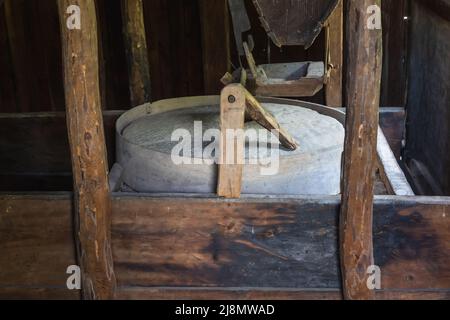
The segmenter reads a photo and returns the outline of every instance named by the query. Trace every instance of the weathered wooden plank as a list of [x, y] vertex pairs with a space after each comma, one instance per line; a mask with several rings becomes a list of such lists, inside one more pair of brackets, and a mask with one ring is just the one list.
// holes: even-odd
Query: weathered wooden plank
[[[292, 298], [296, 299], [313, 298], [340, 299], [339, 262], [337, 251], [339, 197], [297, 199], [293, 198], [273, 199], [264, 197], [235, 200], [223, 200], [215, 198], [199, 198], [124, 196], [116, 195], [113, 199], [113, 250], [119, 284], [117, 298], [178, 298], [251, 299]], [[450, 230], [449, 226], [450, 198], [376, 197], [374, 213], [374, 233], [375, 263], [380, 266], [382, 274], [382, 290], [376, 297], [391, 299], [449, 299], [450, 287]], [[0, 297], [13, 298], [76, 298], [76, 292], [65, 292], [66, 268], [76, 262], [70, 194], [50, 195], [0, 195]], [[171, 288], [178, 285], [185, 288]]]
[[98, 25], [100, 60], [100, 75], [102, 106], [104, 110], [128, 109], [131, 105], [130, 100], [130, 90], [127, 57], [125, 46], [125, 38], [120, 36], [123, 32], [122, 10], [121, 0], [96, 0], [96, 6], [98, 18]]
[[228, 0], [218, 0], [214, 1], [206, 0], [198, 0], [200, 8], [202, 32], [203, 66], [203, 70], [204, 90], [205, 94], [218, 94], [222, 87], [220, 80], [225, 73], [231, 70], [230, 32], [230, 28], [228, 6]]
[[383, 38], [383, 49], [384, 51], [383, 58], [382, 88], [381, 93], [381, 104], [388, 106], [399, 106], [404, 107], [406, 104], [407, 82], [408, 38], [409, 20], [404, 17], [408, 17], [409, 13], [408, 9], [410, 0], [385, 0], [381, 2], [382, 8]]
[[374, 172], [377, 160], [377, 139], [380, 90], [382, 63], [382, 30], [368, 30], [367, 25], [367, 8], [375, 3], [380, 7], [381, 1], [357, 0], [348, 0], [347, 35], [348, 58], [347, 65], [348, 72], [347, 85], [347, 106], [346, 135], [344, 151], [344, 163], [342, 193], [340, 255], [345, 299], [373, 299], [373, 293], [366, 286], [367, 277], [366, 270], [373, 265], [372, 213], [374, 188]]
[[436, 14], [440, 16], [442, 18], [448, 20], [446, 21], [450, 21], [450, 1], [448, 0], [427, 0], [429, 1], [422, 0], [418, 0], [418, 2], [430, 9]]
[[[332, 197], [327, 200], [309, 199], [248, 199], [224, 201], [213, 199], [157, 199], [129, 197], [116, 197], [113, 208], [115, 213], [113, 224], [114, 256], [119, 285], [126, 286], [266, 287], [285, 288], [340, 288], [340, 278], [337, 240], [339, 203], [338, 197]], [[375, 264], [381, 267], [382, 275], [382, 289], [403, 289], [414, 290], [450, 288], [449, 258], [449, 200], [384, 197], [376, 200], [374, 221]]]
[[150, 70], [148, 56], [147, 44], [144, 19], [143, 5], [142, 0], [121, 0], [122, 6], [122, 13], [124, 30], [125, 46], [127, 54], [128, 71], [129, 75], [131, 107], [133, 107], [141, 105], [150, 101], [151, 95]]
[[[99, 88], [98, 42], [97, 31], [97, 23], [95, 3], [88, 0], [63, 0], [58, 2], [61, 24], [61, 29], [65, 75], [66, 108], [69, 140], [72, 159], [72, 168], [74, 179], [74, 204], [75, 212], [78, 255], [83, 276], [82, 281], [83, 297], [87, 299], [111, 299], [114, 294], [115, 284], [110, 237], [110, 200], [108, 180], [108, 167]], [[81, 30], [70, 30], [66, 23], [68, 6], [79, 5], [81, 25]]]

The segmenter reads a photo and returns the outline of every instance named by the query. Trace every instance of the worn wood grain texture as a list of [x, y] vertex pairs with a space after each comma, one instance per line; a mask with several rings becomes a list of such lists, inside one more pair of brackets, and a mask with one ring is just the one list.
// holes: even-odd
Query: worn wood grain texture
[[205, 94], [218, 94], [222, 87], [220, 80], [225, 73], [231, 70], [230, 32], [229, 14], [227, 0], [218, 0], [214, 1], [206, 0], [198, 0], [200, 9], [202, 33], [203, 65], [203, 70], [204, 90]]
[[[112, 237], [114, 258], [118, 283], [117, 298], [128, 299], [313, 299], [341, 299], [338, 249], [338, 235], [339, 197], [319, 198], [281, 199], [259, 198], [235, 200], [224, 200], [213, 198], [150, 197], [125, 195], [116, 195], [113, 199]], [[0, 195], [0, 297], [9, 298], [55, 299], [59, 298], [78, 299], [80, 294], [66, 289], [66, 268], [76, 262], [70, 194], [43, 195]], [[374, 245], [375, 263], [380, 266], [382, 273], [382, 291], [376, 293], [376, 299], [450, 299], [449, 249], [450, 239], [449, 216], [450, 198], [377, 197], [374, 206]]]
[[150, 69], [149, 64], [147, 44], [142, 0], [121, 0], [122, 8], [123, 31], [125, 42], [125, 48], [127, 53], [128, 71], [129, 75], [131, 107], [138, 106], [150, 101], [151, 97]]
[[288, 0], [280, 0], [276, 1], [268, 0], [252, 0], [259, 14], [261, 23], [271, 39], [279, 47], [286, 45], [302, 45], [309, 48], [319, 34], [325, 22], [336, 7], [338, 0], [298, 0], [294, 1]]
[[344, 34], [344, 0], [340, 0], [336, 8], [327, 21], [325, 46], [326, 48], [326, 60], [327, 64], [325, 67], [329, 72], [325, 87], [326, 105], [332, 107], [343, 107], [343, 64], [344, 46], [343, 42]]
[[222, 90], [220, 104], [220, 128], [221, 132], [220, 153], [220, 157], [217, 192], [219, 196], [229, 198], [237, 198], [241, 195], [245, 150], [245, 143], [243, 135], [246, 105], [246, 97], [244, 88], [238, 84], [233, 84], [226, 87]]
[[175, 1], [171, 0], [163, 0], [159, 1], [144, 1], [144, 12], [152, 76], [152, 100], [156, 101], [161, 99], [178, 97], [202, 95], [204, 91], [201, 24], [198, 0]]
[[[0, 191], [71, 191], [73, 187], [71, 162], [65, 113], [59, 112], [48, 112], [50, 113], [0, 114], [0, 177]], [[401, 108], [380, 108], [380, 125], [391, 147], [398, 159], [401, 153], [405, 122], [405, 111]], [[118, 118], [124, 111], [103, 111], [103, 119], [108, 156], [108, 163], [112, 166], [115, 161], [115, 124]]]
[[[370, 299], [374, 298], [373, 292], [369, 290], [366, 283], [368, 277], [366, 271], [373, 264], [373, 234], [372, 230], [373, 214], [374, 172], [377, 160], [377, 141], [382, 55], [382, 30], [368, 30], [367, 23], [369, 16], [366, 9], [375, 2], [367, 0], [348, 0], [347, 5], [348, 14], [347, 21], [347, 70], [348, 74], [346, 91], [347, 99], [347, 107], [346, 134], [344, 152], [344, 163], [342, 189], [342, 202], [340, 228], [340, 250], [344, 292], [345, 299]], [[380, 1], [375, 1], [376, 5], [381, 6]]]
[[[450, 36], [450, 21], [444, 18], [435, 11], [430, 9], [430, 4], [436, 2], [413, 1], [411, 11], [411, 40], [410, 56], [409, 63], [407, 121], [407, 141], [405, 153], [405, 162], [412, 172], [417, 171], [420, 175], [424, 175], [424, 183], [418, 182], [423, 186], [418, 190], [425, 195], [450, 195], [450, 139], [450, 109], [449, 105], [450, 97]], [[447, 0], [440, 3], [446, 2], [450, 6]]]
[[[64, 0], [58, 2], [61, 24], [65, 77], [66, 110], [68, 127], [68, 134], [72, 160], [72, 168], [74, 179], [74, 198], [75, 216], [77, 220], [76, 231], [79, 262], [82, 269], [82, 278], [83, 298], [88, 299], [111, 299], [114, 294], [115, 284], [110, 237], [110, 199], [108, 181], [108, 168], [104, 130], [100, 100], [97, 25], [95, 2], [88, 0], [80, 0], [76, 1]], [[80, 7], [81, 29], [69, 30], [66, 24], [66, 20], [69, 16], [66, 12], [68, 7], [75, 4]]]
[[416, 2], [421, 4], [431, 10], [442, 18], [448, 21], [450, 21], [450, 1], [448, 0], [427, 0], [429, 1], [421, 0], [417, 0]]
[[[341, 288], [338, 253], [338, 222], [339, 202], [337, 197], [322, 201], [309, 199], [248, 200], [218, 201], [214, 199], [158, 199], [129, 197], [125, 196], [114, 200], [114, 221], [113, 225], [114, 257], [120, 286], [164, 287], [170, 286], [219, 287]], [[382, 288], [402, 290], [445, 289], [450, 287], [449, 271], [447, 267], [449, 260], [448, 201], [433, 200], [427, 202], [422, 199], [385, 197], [378, 199], [375, 205], [374, 225], [375, 263], [382, 269]]]
[[123, 36], [121, 37], [123, 33], [122, 8], [121, 0], [96, 0], [96, 5], [98, 20], [99, 48], [100, 88], [103, 109], [112, 110], [128, 108], [131, 106], [130, 99], [130, 80], [128, 74], [128, 70], [127, 55], [125, 47], [125, 40]]
[[382, 8], [383, 38], [383, 48], [384, 52], [383, 57], [382, 87], [381, 94], [381, 104], [387, 106], [391, 106], [406, 107], [407, 82], [408, 38], [408, 33], [409, 25], [411, 21], [404, 18], [409, 16], [409, 5], [410, 1], [406, 0], [385, 0], [381, 2]]
[[80, 293], [76, 291], [68, 291], [66, 284], [69, 275], [65, 273], [69, 266], [77, 264], [75, 245], [73, 240], [74, 230], [71, 208], [72, 204], [70, 194], [55, 194], [51, 195], [21, 196], [17, 195], [0, 195], [0, 250], [2, 254], [0, 258], [0, 299], [7, 299], [21, 298], [26, 299], [80, 299]]
[[[56, 3], [41, 3], [39, 1], [9, 0], [4, 2], [4, 18], [6, 23], [11, 67], [13, 71], [12, 77], [15, 85], [11, 89], [15, 90], [17, 105], [18, 109], [23, 112], [40, 111], [40, 103], [52, 107], [52, 110], [57, 110], [63, 103], [61, 66], [59, 56], [60, 50], [60, 42], [51, 42], [52, 37], [57, 37], [58, 23], [56, 13]], [[31, 21], [36, 22], [34, 27], [25, 27]], [[42, 43], [48, 44], [42, 47]], [[54, 93], [59, 90], [59, 94]]]
[[17, 103], [16, 95], [15, 90], [15, 85], [14, 72], [10, 47], [6, 21], [5, 16], [5, 6], [1, 5], [0, 8], [0, 47], [3, 48], [0, 52], [0, 64], [2, 71], [0, 74], [0, 112], [17, 112], [19, 109]]
[[[13, 21], [15, 33], [23, 38], [14, 45], [19, 54], [12, 60], [4, 13], [6, 1], [0, 11], [0, 40], [2, 49], [0, 54], [0, 112], [55, 111], [64, 111], [64, 95], [60, 49], [61, 45], [58, 24], [57, 2], [53, 0], [13, 0], [12, 3], [16, 17]], [[143, 2], [150, 62], [152, 94], [153, 101], [166, 98], [204, 94], [203, 47], [198, 0], [188, 0], [182, 1], [163, 0]], [[129, 108], [129, 84], [124, 42], [120, 35], [122, 29], [121, 0], [96, 0], [97, 5], [104, 67], [102, 71], [104, 87], [102, 95], [107, 102], [103, 106], [109, 110]], [[402, 30], [407, 30], [408, 22], [403, 22], [398, 2], [406, 2], [406, 0], [383, 0], [383, 8], [385, 37], [390, 37], [385, 46], [390, 53], [386, 57], [384, 68], [389, 68], [383, 82], [383, 105], [397, 105], [400, 84], [397, 66], [402, 66], [404, 51], [400, 44], [406, 36]], [[324, 31], [320, 34], [311, 48], [306, 50], [301, 46], [288, 46], [281, 49], [272, 44], [268, 47], [267, 34], [261, 26], [252, 0], [246, 0], [246, 5], [252, 24], [252, 33], [255, 39], [254, 53], [257, 64], [295, 61], [324, 61], [325, 43]], [[28, 78], [19, 78], [14, 75], [15, 62], [25, 64]], [[324, 91], [312, 98], [314, 102], [324, 103]], [[33, 98], [26, 103], [27, 97], [20, 97], [16, 94], [19, 89]], [[223, 32], [214, 28], [210, 32], [210, 38]], [[233, 64], [237, 63], [234, 53], [235, 49], [231, 48]], [[223, 25], [222, 21], [215, 21], [215, 25]], [[432, 2], [424, 0], [425, 5]]]
[[[269, 288], [200, 288], [146, 287], [139, 288], [135, 287], [119, 288], [117, 295], [120, 299], [145, 300], [276, 300], [294, 300], [298, 301], [305, 300], [342, 300], [342, 295], [340, 290], [332, 289], [303, 289]], [[434, 300], [450, 300], [450, 291], [446, 290], [381, 290], [376, 292], [375, 296], [377, 300], [419, 300], [423, 301]]]
[[[69, 191], [73, 190], [71, 159], [68, 139], [66, 118], [64, 113], [59, 112], [44, 113], [0, 114], [0, 177], [0, 191]], [[108, 162], [112, 165], [115, 161], [115, 124], [122, 111], [104, 111], [103, 119], [108, 156]]]

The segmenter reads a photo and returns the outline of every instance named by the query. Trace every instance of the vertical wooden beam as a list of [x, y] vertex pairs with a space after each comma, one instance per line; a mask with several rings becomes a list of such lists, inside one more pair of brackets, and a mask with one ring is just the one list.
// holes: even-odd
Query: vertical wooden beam
[[[99, 84], [98, 43], [95, 3], [93, 0], [58, 0], [60, 18], [64, 66], [64, 77], [67, 119], [69, 139], [71, 150], [74, 181], [74, 191], [77, 226], [77, 247], [80, 266], [82, 270], [82, 290], [84, 299], [109, 299], [113, 298], [115, 286], [110, 234], [111, 221], [110, 214], [110, 197], [107, 176], [108, 172], [105, 139], [100, 101]], [[80, 8], [81, 29], [69, 30], [66, 24], [66, 20], [71, 14], [67, 12], [67, 8], [72, 5], [76, 5]]]
[[220, 105], [221, 103], [220, 128], [221, 132], [220, 153], [218, 188], [217, 192], [220, 197], [231, 198], [239, 198], [241, 193], [245, 146], [245, 140], [244, 135], [239, 136], [239, 129], [243, 132], [245, 119], [246, 101], [245, 89], [239, 84], [230, 84], [222, 90]]
[[[386, 0], [382, 2], [383, 22], [383, 45], [385, 54], [383, 56], [383, 67], [381, 97], [381, 105], [388, 106], [406, 106], [407, 96], [407, 90], [408, 44], [409, 22], [403, 17], [408, 16], [410, 0]], [[425, 1], [430, 4], [430, 0]]]
[[230, 33], [229, 16], [227, 0], [199, 0], [200, 11], [201, 15], [203, 59], [204, 89], [206, 94], [218, 94], [222, 87], [220, 80], [225, 73], [231, 70]]
[[143, 4], [142, 0], [122, 0], [122, 10], [125, 44], [126, 49], [129, 74], [130, 90], [130, 99], [133, 107], [149, 102], [151, 98], [151, 94], [150, 71], [147, 46], [143, 8]]
[[377, 150], [377, 138], [382, 60], [382, 29], [369, 30], [367, 24], [370, 15], [367, 11], [369, 7], [376, 4], [380, 7], [381, 0], [347, 0], [348, 9], [347, 28], [347, 69], [348, 73], [347, 84], [347, 110], [346, 133], [344, 157], [344, 171], [340, 227], [341, 265], [343, 278], [344, 298], [349, 299], [370, 299], [374, 298], [374, 292], [368, 289], [367, 282], [367, 274], [368, 267], [374, 264], [372, 231], [374, 180], [374, 171], [376, 166]]
[[327, 67], [330, 71], [325, 88], [326, 104], [331, 107], [343, 107], [343, 49], [344, 51], [343, 42], [344, 23], [343, 6], [343, 0], [340, 0], [338, 6], [328, 20], [326, 30], [326, 43]]

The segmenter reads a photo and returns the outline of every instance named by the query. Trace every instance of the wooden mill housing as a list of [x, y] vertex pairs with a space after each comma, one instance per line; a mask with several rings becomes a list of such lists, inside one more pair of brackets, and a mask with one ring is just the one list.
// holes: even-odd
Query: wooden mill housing
[[[238, 28], [236, 13], [225, 0], [0, 0], [0, 298], [53, 299], [450, 299], [450, 0], [398, 0], [244, 1], [252, 31]], [[246, 104], [273, 127], [278, 127], [258, 103], [279, 102], [294, 106], [316, 108], [344, 124], [346, 133], [340, 195], [240, 195], [241, 167], [220, 166], [218, 194], [133, 193], [116, 187], [120, 177], [116, 166], [116, 122], [127, 110], [143, 105], [150, 110], [166, 103], [162, 99], [221, 94], [223, 98], [238, 97], [221, 100], [222, 125], [239, 126], [228, 114], [228, 104], [239, 103], [243, 122]], [[293, 63], [311, 68], [295, 79], [285, 78], [281, 85], [260, 81], [261, 72], [268, 72], [272, 65]], [[82, 273], [82, 290], [68, 290], [68, 267], [78, 265]], [[381, 272], [381, 288], [372, 291], [366, 283], [375, 265]], [[381, 9], [382, 29], [367, 24], [365, 18], [377, 14], [376, 5]], [[81, 18], [79, 27], [68, 28], [68, 19], [77, 12]], [[323, 72], [312, 71], [311, 62], [318, 62]], [[232, 81], [247, 83], [250, 93]]]

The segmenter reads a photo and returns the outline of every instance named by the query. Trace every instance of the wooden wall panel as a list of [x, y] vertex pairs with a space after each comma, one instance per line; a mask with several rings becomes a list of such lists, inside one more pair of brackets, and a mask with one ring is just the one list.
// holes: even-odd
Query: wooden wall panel
[[[0, 114], [0, 191], [72, 191], [71, 163], [67, 135], [65, 114], [61, 112], [54, 113], [28, 114]], [[388, 110], [383, 109], [380, 115], [380, 124], [392, 149], [396, 155], [400, 155], [401, 140], [403, 135], [404, 121], [404, 111], [389, 108]], [[111, 167], [115, 161], [115, 122], [124, 111], [104, 111], [103, 117], [108, 155], [108, 162]]]
[[[429, 7], [427, 1], [413, 1], [411, 21], [411, 54], [409, 64], [409, 75], [407, 134], [407, 144], [405, 154], [405, 160], [412, 173], [423, 176], [427, 186], [421, 188], [421, 192], [428, 195], [450, 195], [450, 63], [450, 19], [445, 19]], [[447, 1], [447, 7], [450, 8], [450, 2]]]
[[[9, 17], [5, 16], [4, 9], [0, 9], [0, 45], [6, 49], [0, 53], [0, 112], [19, 112], [64, 110], [64, 94], [62, 85], [61, 48], [55, 0], [7, 0], [2, 7], [8, 7]], [[204, 84], [203, 56], [200, 5], [199, 0], [144, 0], [144, 4], [152, 86], [153, 100], [190, 95], [200, 95], [213, 90]], [[128, 109], [130, 105], [128, 95], [128, 78], [122, 33], [122, 23], [120, 11], [120, 0], [96, 0], [101, 38], [101, 50], [100, 65], [102, 102], [104, 109]], [[402, 71], [404, 52], [403, 48], [405, 23], [402, 19], [402, 6], [407, 0], [383, 0], [385, 40], [389, 57], [385, 59], [383, 105], [401, 106]], [[278, 48], [269, 41], [266, 34], [259, 21], [256, 10], [251, 0], [245, 1], [253, 28], [252, 32], [256, 44], [254, 53], [257, 63], [318, 60], [324, 60], [325, 39], [323, 31], [309, 51], [299, 46]], [[231, 62], [236, 66], [240, 65], [236, 56], [234, 41], [231, 41]], [[324, 93], [320, 92], [312, 101], [324, 103]], [[213, 34], [223, 34], [223, 30], [212, 29], [207, 31]], [[227, 65], [227, 56], [224, 52], [220, 65]], [[217, 46], [226, 49], [223, 38]], [[224, 23], [216, 23], [220, 29]], [[221, 89], [215, 85], [214, 90]], [[270, 49], [270, 60], [267, 56]], [[232, 30], [228, 30], [232, 38]]]
[[[340, 288], [339, 264], [337, 246], [339, 201], [337, 197], [326, 200], [244, 200], [234, 201], [169, 199], [170, 203], [162, 199], [128, 197], [117, 197], [113, 206], [114, 211], [113, 232], [115, 266], [120, 286], [170, 286], [311, 288]], [[382, 198], [378, 197], [375, 205], [374, 218], [374, 241], [375, 263], [381, 268], [383, 289], [450, 289], [450, 256], [448, 200], [419, 200], [389, 197]]]

